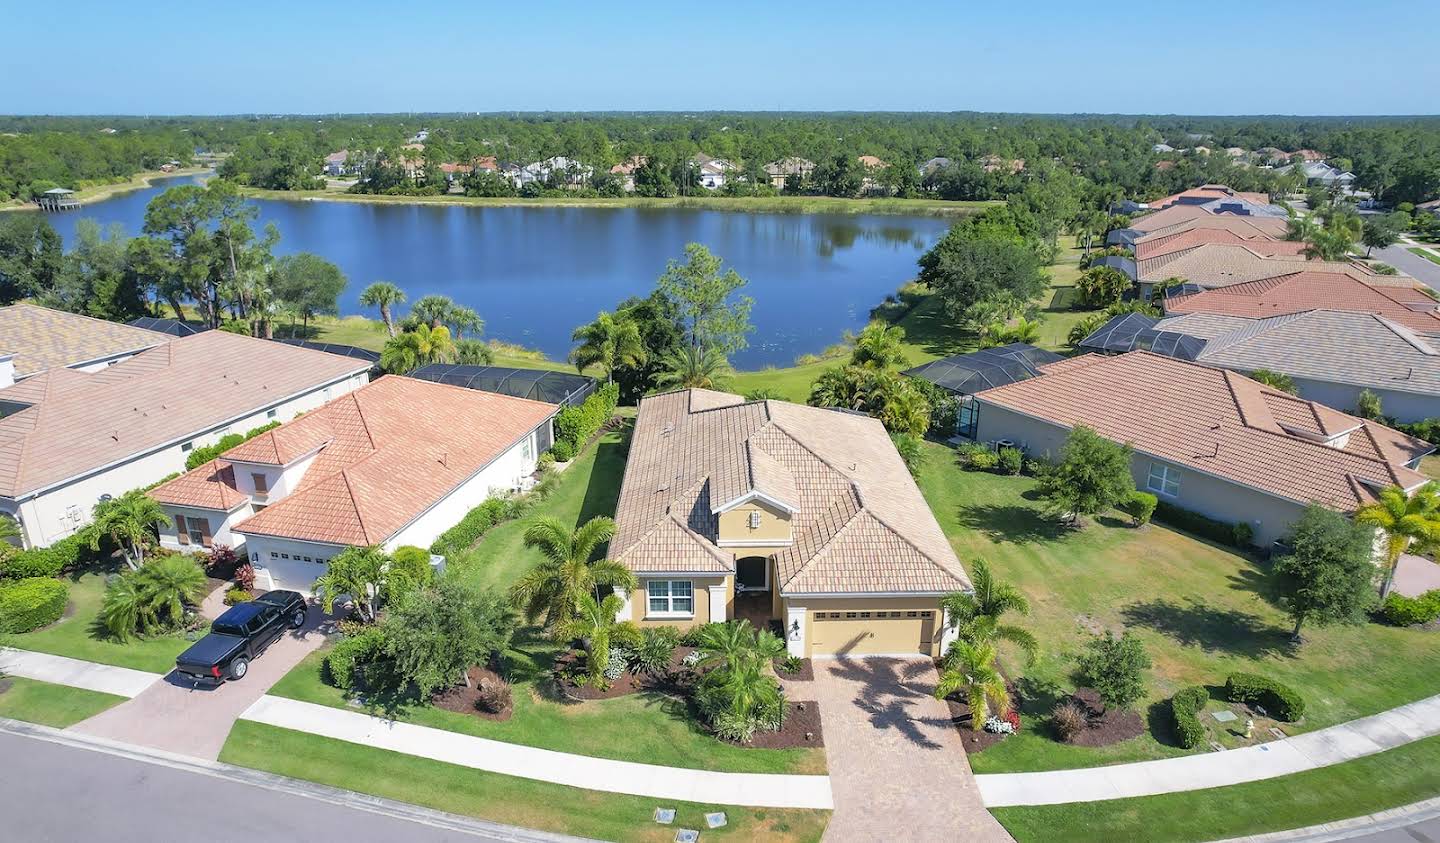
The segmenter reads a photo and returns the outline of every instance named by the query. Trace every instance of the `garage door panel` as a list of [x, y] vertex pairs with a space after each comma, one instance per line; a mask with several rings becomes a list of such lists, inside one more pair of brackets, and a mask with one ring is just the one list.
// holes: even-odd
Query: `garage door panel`
[[936, 617], [934, 611], [887, 610], [817, 611], [811, 614], [812, 653], [821, 655], [927, 654], [931, 652]]

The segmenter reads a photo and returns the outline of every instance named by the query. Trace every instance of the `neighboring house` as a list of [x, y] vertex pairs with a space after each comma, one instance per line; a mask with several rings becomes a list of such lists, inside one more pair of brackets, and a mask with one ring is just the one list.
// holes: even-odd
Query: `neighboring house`
[[1127, 199], [1112, 204], [1109, 209], [1110, 215], [1135, 215], [1143, 212], [1149, 209], [1149, 204], [1133, 200]]
[[1238, 147], [1230, 147], [1225, 149], [1226, 154], [1233, 159], [1239, 159], [1246, 158], [1249, 153], [1244, 148]]
[[1326, 156], [1321, 152], [1311, 149], [1302, 149], [1286, 154], [1287, 159], [1298, 156], [1306, 163], [1320, 162], [1324, 161]]
[[154, 317], [137, 317], [124, 324], [130, 326], [164, 334], [174, 337], [180, 337], [189, 336], [210, 330], [209, 326], [203, 323], [179, 320], [170, 318]]
[[1091, 268], [1104, 266], [1118, 270], [1133, 282], [1137, 280], [1137, 269], [1136, 262], [1133, 258], [1122, 256], [1111, 255], [1093, 259], [1090, 264]]
[[1440, 199], [1421, 203], [1415, 206], [1418, 211], [1427, 212], [1440, 219]]
[[919, 165], [919, 171], [922, 176], [927, 176], [939, 171], [950, 167], [953, 163], [952, 159], [945, 157], [933, 157], [925, 161]]
[[448, 184], [454, 186], [464, 181], [465, 177], [469, 175], [475, 169], [473, 165], [450, 162], [444, 162], [439, 165], [439, 168], [444, 175]]
[[1162, 142], [1163, 143], [1157, 143], [1152, 146], [1152, 152], [1158, 154], [1165, 154], [1172, 153], [1176, 151], [1174, 147]]
[[1164, 301], [1165, 314], [1210, 313], [1256, 319], [1320, 309], [1340, 310], [1380, 315], [1424, 336], [1440, 338], [1440, 304], [1416, 286], [1413, 279], [1397, 276], [1359, 277], [1343, 272], [1326, 272], [1309, 269], [1214, 289], [1170, 293]]
[[1269, 205], [1269, 194], [1236, 191], [1225, 185], [1207, 184], [1148, 202], [1150, 209], [1161, 210], [1176, 205], [1205, 205], [1217, 200], [1235, 199], [1244, 200], [1257, 205]]
[[1135, 243], [1147, 236], [1174, 233], [1192, 228], [1224, 228], [1241, 233], [1247, 240], [1253, 236], [1263, 236], [1269, 239], [1282, 239], [1286, 232], [1286, 218], [1282, 215], [1254, 215], [1229, 213], [1220, 209], [1222, 205], [1227, 208], [1237, 207], [1232, 200], [1212, 200], [1205, 205], [1174, 204], [1162, 210], [1154, 211], [1133, 219], [1126, 228], [1112, 230], [1107, 235], [1106, 244], [1133, 248]]
[[1013, 343], [940, 359], [906, 370], [903, 374], [925, 380], [947, 391], [958, 399], [956, 435], [970, 439], [975, 437], [975, 413], [971, 395], [986, 389], [1039, 376], [1041, 366], [1064, 359], [1061, 355], [1024, 343]]
[[736, 165], [729, 161], [722, 159], [715, 159], [703, 153], [698, 153], [691, 158], [691, 162], [699, 169], [702, 186], [710, 190], [715, 190], [723, 187], [729, 174], [739, 169]]
[[220, 458], [150, 491], [173, 520], [159, 530], [162, 547], [197, 551], [220, 543], [243, 547], [262, 587], [309, 591], [329, 560], [347, 547], [377, 545], [390, 552], [405, 544], [425, 548], [487, 498], [520, 490], [535, 471], [541, 447], [550, 441], [555, 405], [394, 376], [386, 376], [225, 452]]
[[428, 139], [430, 135], [429, 130], [421, 130], [409, 139], [408, 143], [413, 144], [424, 144]]
[[867, 416], [770, 400], [748, 402], [739, 396], [699, 389], [650, 396], [641, 401], [616, 514], [617, 530], [609, 555], [634, 572], [640, 584], [634, 594], [617, 589], [625, 601], [617, 617], [646, 626], [664, 624], [686, 627], [744, 617], [762, 627], [778, 621], [790, 653], [797, 656], [939, 655], [952, 636], [939, 602], [945, 594], [971, 588], [968, 577], [880, 422]]
[[1300, 257], [1308, 246], [1305, 242], [1277, 240], [1258, 235], [1250, 237], [1225, 228], [1196, 228], [1188, 229], [1178, 233], [1144, 237], [1135, 242], [1134, 250], [1137, 261], [1146, 261], [1184, 253], [1204, 245], [1217, 244], [1243, 246], [1264, 257]]
[[358, 169], [351, 166], [349, 150], [341, 150], [326, 156], [324, 160], [324, 171], [328, 176], [338, 177], [353, 173]]
[[765, 165], [764, 169], [770, 181], [771, 185], [777, 189], [783, 189], [787, 179], [791, 176], [797, 176], [803, 180], [810, 177], [815, 167], [814, 162], [798, 157], [788, 157], [779, 161]]
[[[1346, 190], [1352, 186], [1356, 178], [1353, 173], [1341, 170], [1322, 161], [1308, 161], [1299, 165], [1308, 184], [1328, 187], [1337, 186]], [[1296, 165], [1287, 165], [1276, 170], [1277, 173], [1289, 173]]]
[[67, 368], [85, 372], [95, 372], [117, 364], [145, 350], [169, 342], [168, 336], [140, 328], [25, 303], [17, 303], [0, 308], [0, 389], [50, 369]]
[[107, 496], [117, 496], [183, 470], [190, 450], [214, 443], [227, 433], [241, 433], [275, 420], [284, 421], [365, 384], [369, 365], [365, 362], [220, 331], [211, 331], [175, 339], [93, 373], [56, 367], [0, 391], [0, 511], [19, 518], [26, 547], [44, 546], [71, 534], [89, 522], [94, 505]]
[[1257, 545], [1264, 547], [1283, 537], [1311, 501], [1347, 514], [1375, 500], [1379, 490], [1396, 485], [1411, 491], [1429, 481], [1415, 466], [1434, 446], [1396, 431], [1275, 390], [1236, 373], [1141, 351], [1112, 356], [1089, 354], [1044, 367], [1042, 376], [977, 394], [979, 440], [1010, 440], [1034, 456], [1057, 456], [1073, 426], [1081, 424], [1133, 449], [1132, 472], [1138, 489], [1151, 491], [1166, 502], [1222, 521], [1249, 523]]
[[[407, 377], [549, 403], [563, 407], [580, 404], [596, 390], [598, 384], [595, 378], [571, 372], [541, 369], [442, 363], [431, 363], [407, 373]], [[550, 443], [546, 442], [541, 450], [547, 450]]]
[[633, 192], [635, 188], [635, 182], [634, 173], [648, 162], [648, 157], [641, 155], [634, 155], [622, 162], [611, 167], [610, 173], [620, 177], [623, 189], [627, 192]]
[[987, 155], [981, 159], [981, 167], [986, 172], [997, 172], [1003, 170], [1013, 175], [1024, 171], [1026, 163], [1024, 159], [1005, 159], [995, 155]]
[[423, 143], [413, 142], [401, 147], [397, 163], [398, 167], [405, 173], [406, 178], [413, 180], [420, 180], [424, 178], [425, 158], [424, 154], [425, 147]]
[[1256, 158], [1263, 164], [1282, 164], [1288, 161], [1288, 154], [1276, 147], [1269, 146], [1259, 148], [1255, 152]]
[[879, 182], [876, 177], [880, 171], [888, 168], [889, 164], [876, 156], [870, 155], [860, 155], [857, 159], [865, 174], [862, 179], [861, 192], [868, 194], [888, 192], [887, 188]]
[[1283, 256], [1268, 257], [1249, 244], [1241, 245], [1210, 243], [1158, 257], [1137, 260], [1138, 276], [1142, 295], [1148, 295], [1150, 284], [1177, 276], [1202, 288], [1213, 289], [1303, 271], [1340, 272], [1365, 281], [1384, 278], [1358, 262], [1331, 262], [1305, 259], [1298, 256]]

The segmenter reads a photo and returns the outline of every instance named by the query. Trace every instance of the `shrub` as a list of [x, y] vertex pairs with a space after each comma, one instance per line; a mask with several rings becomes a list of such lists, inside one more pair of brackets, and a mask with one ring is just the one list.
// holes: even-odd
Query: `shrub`
[[1235, 522], [1232, 526], [1231, 544], [1240, 549], [1245, 549], [1253, 546], [1254, 532], [1253, 526], [1247, 522]]
[[236, 574], [236, 570], [242, 559], [232, 548], [224, 545], [216, 544], [207, 555], [202, 564], [208, 576], [218, 579], [230, 579]]
[[459, 523], [442, 533], [430, 546], [430, 553], [449, 557], [471, 547], [490, 529], [497, 523], [512, 517], [512, 506], [505, 498], [492, 497], [466, 513]]
[[999, 464], [999, 455], [994, 451], [982, 445], [966, 446], [960, 455], [962, 462], [969, 470], [978, 471], [993, 471]]
[[118, 640], [125, 641], [135, 634], [148, 635], [177, 631], [184, 625], [191, 610], [208, 589], [206, 577], [197, 560], [187, 555], [156, 556], [138, 570], [128, 572], [111, 583], [104, 594], [100, 617], [105, 628]]
[[249, 591], [253, 591], [256, 575], [254, 568], [250, 563], [246, 562], [237, 566], [234, 570], [233, 579], [237, 587]]
[[1097, 637], [1086, 643], [1087, 650], [1079, 657], [1079, 672], [1084, 681], [1096, 691], [1109, 707], [1127, 708], [1145, 695], [1143, 672], [1151, 666], [1151, 661], [1138, 638], [1128, 631], [1118, 638], [1108, 631], [1102, 636]]
[[423, 587], [430, 582], [432, 575], [432, 569], [430, 565], [430, 553], [425, 549], [414, 546], [401, 546], [396, 549], [392, 556], [391, 566], [393, 570], [403, 572], [407, 579], [417, 587]]
[[1066, 697], [1058, 702], [1051, 711], [1050, 723], [1055, 734], [1061, 741], [1068, 742], [1084, 730], [1088, 725], [1088, 713], [1084, 706], [1071, 697]]
[[652, 674], [658, 674], [668, 669], [680, 637], [675, 627], [663, 626], [644, 629], [644, 640], [635, 651], [634, 659], [639, 669]]
[[1126, 512], [1132, 517], [1133, 524], [1138, 527], [1149, 523], [1159, 502], [1157, 496], [1151, 493], [1140, 491], [1132, 493], [1125, 507]]
[[385, 640], [382, 628], [375, 626], [367, 626], [337, 642], [325, 656], [322, 662], [325, 680], [348, 692], [356, 687], [360, 669], [378, 660], [382, 656]]
[[500, 679], [485, 678], [481, 680], [477, 689], [476, 705], [480, 710], [495, 714], [499, 714], [510, 709], [512, 705], [512, 689], [510, 684]]
[[1023, 452], [1014, 447], [1001, 447], [996, 454], [997, 468], [1000, 473], [1008, 475], [1019, 475], [1023, 469], [1024, 459]]
[[1243, 536], [1239, 527], [1235, 524], [1211, 518], [1164, 501], [1158, 501], [1154, 514], [1157, 519], [1177, 528], [1218, 543], [1235, 546], [1238, 539], [1243, 537], [1247, 542], [1253, 540], [1253, 528], [1246, 524], [1247, 533]]
[[58, 621], [63, 614], [68, 600], [68, 586], [62, 581], [53, 578], [38, 577], [22, 579], [0, 586], [0, 633], [26, 633]]
[[[91, 528], [86, 528], [75, 534], [60, 540], [47, 547], [20, 551], [0, 562], [0, 579], [52, 578], [76, 570], [93, 559], [96, 552], [90, 550]], [[102, 541], [102, 553], [106, 552], [106, 542]]]
[[[619, 396], [619, 385], [612, 382], [599, 389], [578, 406], [569, 406], [559, 412], [554, 423], [556, 446], [566, 441], [576, 453], [613, 415]], [[557, 452], [556, 460], [567, 461]]]
[[626, 650], [620, 647], [612, 646], [608, 653], [608, 659], [602, 674], [607, 681], [612, 682], [619, 679], [625, 671], [627, 663], [628, 654]]
[[625, 621], [614, 625], [610, 630], [610, 640], [612, 647], [624, 650], [628, 659], [628, 654], [636, 652], [643, 646], [646, 636], [644, 631], [632, 621]]
[[253, 598], [253, 594], [245, 588], [236, 587], [228, 590], [224, 597], [224, 601], [225, 605], [230, 606], [251, 601]]
[[1229, 701], [1262, 706], [1270, 716], [1288, 722], [1293, 722], [1303, 717], [1305, 706], [1303, 698], [1291, 688], [1267, 677], [1244, 673], [1235, 673], [1228, 676], [1226, 682], [1226, 696]]
[[224, 452], [241, 444], [247, 439], [241, 434], [232, 433], [224, 436], [212, 445], [195, 448], [188, 453], [186, 460], [186, 470], [192, 470], [217, 458]]
[[791, 674], [797, 674], [803, 667], [804, 663], [804, 659], [798, 656], [792, 655], [788, 655], [778, 662], [778, 668], [782, 673]]
[[567, 440], [558, 440], [547, 453], [551, 455], [554, 462], [566, 463], [574, 459], [576, 452], [576, 448], [574, 444]]
[[1396, 593], [1390, 594], [1383, 603], [1379, 613], [1382, 619], [1389, 624], [1403, 627], [1429, 623], [1440, 617], [1440, 589], [1428, 591], [1418, 597], [1410, 597]]
[[1196, 747], [1204, 740], [1206, 732], [1198, 716], [1210, 698], [1208, 690], [1202, 686], [1193, 686], [1182, 689], [1170, 699], [1170, 709], [1173, 730], [1179, 745], [1187, 749]]

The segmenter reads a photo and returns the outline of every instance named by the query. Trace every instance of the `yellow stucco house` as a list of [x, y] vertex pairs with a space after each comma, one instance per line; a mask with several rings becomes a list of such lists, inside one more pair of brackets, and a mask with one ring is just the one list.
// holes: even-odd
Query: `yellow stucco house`
[[964, 570], [881, 424], [867, 416], [770, 400], [747, 402], [738, 395], [695, 389], [655, 395], [642, 400], [619, 501], [611, 556], [633, 570], [640, 584], [633, 593], [616, 590], [625, 602], [618, 617], [640, 624], [690, 626], [740, 617], [781, 630], [791, 653], [799, 656], [938, 655], [952, 637], [940, 606], [941, 596], [972, 588]]

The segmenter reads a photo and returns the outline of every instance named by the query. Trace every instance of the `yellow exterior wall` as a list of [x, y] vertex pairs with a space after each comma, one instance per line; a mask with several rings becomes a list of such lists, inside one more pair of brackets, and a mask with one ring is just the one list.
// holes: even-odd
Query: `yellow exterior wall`
[[[824, 598], [786, 599], [787, 608], [805, 608], [804, 633], [806, 658], [812, 656], [815, 639], [814, 629], [816, 624], [814, 612], [885, 611], [934, 611], [930, 656], [939, 655], [943, 619], [938, 597], [900, 597], [892, 598], [874, 597], [854, 598]], [[882, 620], [876, 624], [894, 623], [905, 624], [906, 618], [894, 621]], [[848, 621], [823, 621], [819, 623], [845, 623]]]
[[[753, 500], [721, 513], [719, 517], [717, 540], [722, 544], [728, 541], [774, 541], [781, 547], [792, 540], [791, 515], [785, 511], [757, 500]], [[758, 512], [760, 519], [758, 527], [750, 527], [750, 515]], [[742, 555], [750, 555], [751, 548], [747, 547]], [[753, 555], [766, 555], [760, 551]]]
[[[639, 577], [639, 586], [631, 595], [631, 619], [642, 627], [653, 626], [674, 626], [685, 629], [715, 621], [724, 621], [733, 615], [734, 601], [734, 577], [729, 575], [707, 577], [689, 576], [669, 576]], [[693, 618], [671, 617], [658, 617], [649, 619], [645, 617], [648, 605], [647, 583], [650, 579], [671, 580], [687, 580], [691, 582], [694, 599], [694, 614]], [[710, 618], [709, 587], [723, 583], [726, 587], [726, 616], [721, 618]]]

